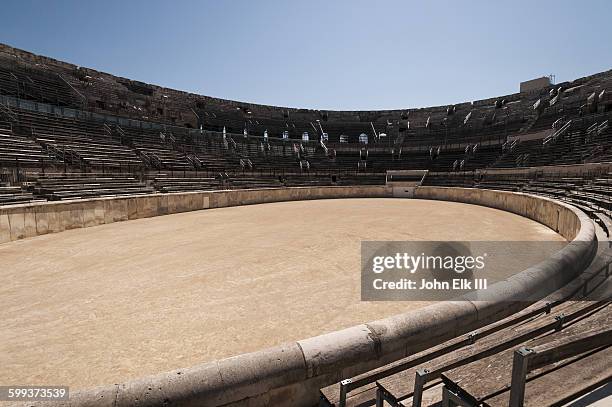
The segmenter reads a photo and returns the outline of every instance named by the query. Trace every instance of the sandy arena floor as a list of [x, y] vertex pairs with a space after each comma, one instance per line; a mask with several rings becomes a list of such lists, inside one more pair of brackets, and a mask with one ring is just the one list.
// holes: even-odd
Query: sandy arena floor
[[542, 225], [516, 215], [483, 207], [448, 202], [399, 199], [353, 199], [291, 202], [218, 209], [164, 216], [69, 231], [0, 245], [0, 321], [0, 384], [69, 385], [73, 389], [113, 383], [239, 354], [385, 317], [425, 305], [413, 302], [385, 302], [369, 303], [360, 301], [360, 240], [563, 240], [560, 236]]

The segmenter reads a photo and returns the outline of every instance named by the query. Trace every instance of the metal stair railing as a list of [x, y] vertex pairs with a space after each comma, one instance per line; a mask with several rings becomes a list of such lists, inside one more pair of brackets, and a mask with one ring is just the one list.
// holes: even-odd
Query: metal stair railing
[[556, 141], [557, 139], [565, 134], [571, 126], [572, 120], [567, 121], [562, 127], [557, 130], [556, 130], [551, 134], [544, 138], [543, 143], [544, 146], [548, 145], [551, 143]]
[[8, 117], [11, 122], [15, 122], [18, 121], [18, 116], [11, 110], [9, 106], [2, 103], [0, 103], [0, 110], [4, 115]]
[[107, 123], [104, 123], [103, 126], [103, 128], [106, 134], [110, 137], [112, 137], [113, 132], [111, 128], [110, 127]]
[[78, 96], [81, 101], [82, 105], [85, 106], [87, 105], [87, 98], [80, 92], [71, 84], [60, 74], [58, 72], [58, 77], [66, 84], [67, 84], [72, 91]]
[[197, 169], [201, 169], [204, 166], [201, 160], [194, 154], [187, 154], [186, 157], [189, 162]]

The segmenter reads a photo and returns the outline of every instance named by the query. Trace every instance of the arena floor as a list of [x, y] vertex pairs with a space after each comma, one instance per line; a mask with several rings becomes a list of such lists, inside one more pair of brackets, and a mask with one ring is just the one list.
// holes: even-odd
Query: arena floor
[[1, 276], [0, 297], [0, 384], [69, 385], [73, 389], [120, 382], [140, 376], [185, 367], [294, 340], [301, 339], [425, 306], [421, 302], [360, 302], [360, 241], [365, 240], [563, 240], [560, 236], [539, 223], [503, 211], [460, 203], [399, 199], [354, 199], [289, 202], [226, 208], [178, 214], [74, 230], [0, 245]]

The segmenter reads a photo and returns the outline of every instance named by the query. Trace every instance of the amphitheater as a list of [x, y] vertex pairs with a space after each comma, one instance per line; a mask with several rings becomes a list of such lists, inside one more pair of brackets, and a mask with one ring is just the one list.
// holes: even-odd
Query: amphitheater
[[[544, 79], [523, 83], [519, 93], [447, 106], [383, 111], [326, 111], [258, 105], [203, 96], [160, 87], [77, 66], [0, 44], [0, 273], [4, 283], [0, 289], [0, 385], [69, 385], [70, 399], [53, 402], [5, 403], [11, 405], [113, 406], [425, 406], [524, 406], [563, 405], [608, 390], [612, 379], [610, 280], [612, 213], [612, 70], [556, 85]], [[368, 241], [499, 242], [500, 251], [508, 251], [515, 241], [552, 249], [514, 253], [505, 266], [510, 276], [492, 288], [493, 297], [443, 301], [362, 301], [360, 245]]]

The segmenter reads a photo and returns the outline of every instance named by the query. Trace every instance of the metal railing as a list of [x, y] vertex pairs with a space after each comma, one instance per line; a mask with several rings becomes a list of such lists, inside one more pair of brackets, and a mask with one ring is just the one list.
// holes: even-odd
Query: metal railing
[[2, 113], [10, 119], [8, 120], [12, 122], [16, 122], [18, 121], [18, 117], [10, 108], [7, 104], [1, 103], [0, 104], [0, 112]]
[[67, 84], [72, 91], [73, 92], [78, 96], [81, 101], [83, 107], [85, 108], [87, 105], [87, 98], [80, 92], [70, 83], [60, 74], [58, 72], [58, 77], [66, 84]]
[[583, 354], [590, 351], [604, 348], [608, 346], [612, 345], [612, 329], [608, 328], [598, 328], [583, 334], [575, 335], [567, 339], [562, 339], [543, 345], [537, 346], [533, 348], [521, 347], [514, 352], [511, 380], [510, 398], [509, 407], [522, 407], [524, 403], [525, 390], [527, 378], [527, 374], [532, 371], [577, 355]]
[[556, 130], [551, 134], [544, 138], [543, 143], [541, 143], [545, 146], [556, 141], [557, 139], [565, 134], [571, 126], [572, 120], [570, 120], [566, 123], [560, 128]]

